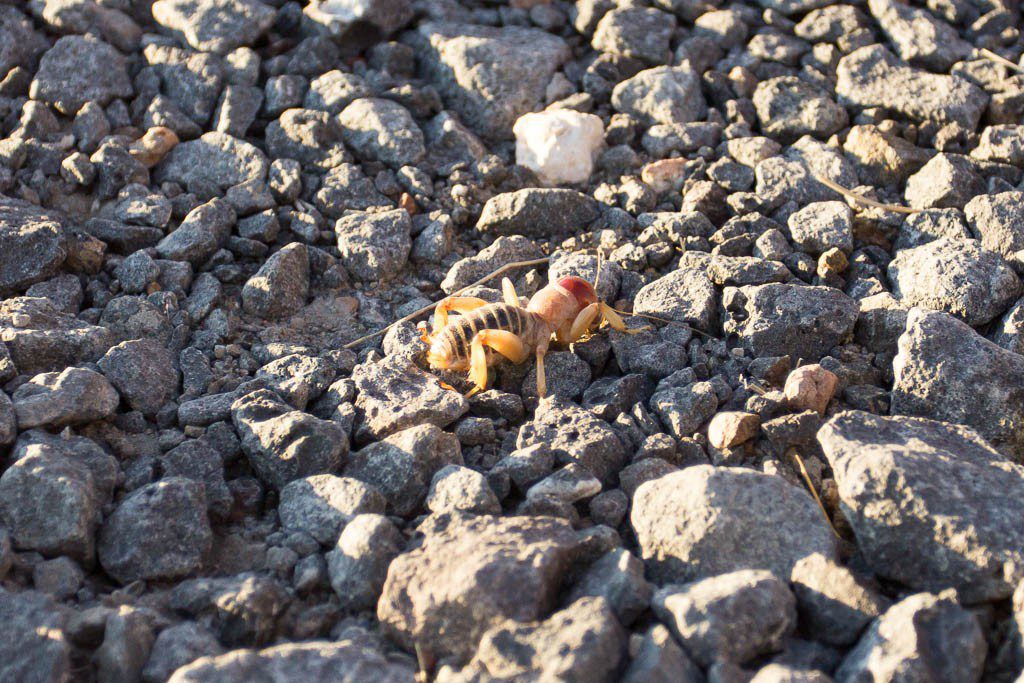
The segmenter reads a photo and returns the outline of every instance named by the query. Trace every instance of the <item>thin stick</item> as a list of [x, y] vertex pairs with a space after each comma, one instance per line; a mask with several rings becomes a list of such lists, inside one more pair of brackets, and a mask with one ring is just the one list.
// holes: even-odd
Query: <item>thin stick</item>
[[[454, 292], [449, 296], [457, 296], [464, 292], [499, 276], [511, 270], [545, 264], [550, 260], [546, 256], [545, 258], [509, 263], [499, 268], [488, 275]], [[432, 311], [441, 302], [439, 301], [419, 309], [409, 314], [373, 333], [366, 335], [344, 345], [346, 349], [354, 348], [367, 341], [384, 334], [394, 326], [414, 319], [424, 313]]]
[[797, 450], [790, 448], [789, 452], [796, 462], [800, 473], [805, 482], [806, 486], [817, 503], [830, 527], [835, 536], [841, 539], [840, 535], [833, 525], [831, 519], [818, 494], [810, 478], [803, 461]]
[[854, 192], [836, 183], [829, 179], [812, 172], [811, 174], [817, 181], [835, 191], [857, 202], [867, 206], [897, 213], [912, 214], [918, 213], [922, 210], [896, 205], [882, 203], [869, 198]]
[[986, 48], [982, 48], [978, 51], [982, 56], [992, 61], [1000, 64], [1018, 72], [1024, 72], [1024, 68], [1017, 64], [997, 54]]

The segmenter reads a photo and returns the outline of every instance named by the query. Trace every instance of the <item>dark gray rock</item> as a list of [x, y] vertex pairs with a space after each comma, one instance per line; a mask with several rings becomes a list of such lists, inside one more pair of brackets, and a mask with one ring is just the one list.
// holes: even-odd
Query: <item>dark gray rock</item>
[[141, 673], [143, 683], [165, 683], [177, 669], [192, 663], [202, 657], [214, 657], [223, 653], [224, 649], [208, 629], [196, 622], [184, 622], [164, 629], [160, 632], [152, 646], [148, 659]]
[[823, 140], [846, 126], [848, 121], [847, 113], [826, 93], [805, 81], [793, 76], [784, 76], [760, 82], [752, 98], [762, 130], [765, 134], [783, 141], [792, 142], [804, 135], [812, 135]]
[[268, 155], [276, 160], [289, 159], [300, 162], [303, 166], [326, 170], [331, 169], [351, 159], [351, 154], [345, 150], [343, 139], [343, 130], [336, 117], [322, 111], [296, 108], [285, 111], [276, 121], [272, 121], [267, 127], [265, 137]]
[[251, 314], [264, 319], [276, 319], [289, 316], [305, 306], [310, 286], [310, 269], [308, 251], [306, 245], [294, 242], [287, 245], [269, 257], [255, 274], [244, 285], [242, 291], [242, 301], [244, 310]]
[[635, 313], [652, 315], [681, 323], [691, 324], [704, 331], [712, 331], [717, 320], [718, 294], [710, 279], [703, 269], [681, 267], [658, 279], [644, 286], [635, 296], [633, 309]]
[[329, 218], [341, 218], [347, 210], [363, 210], [373, 207], [392, 206], [390, 200], [378, 191], [372, 180], [366, 177], [358, 165], [347, 163], [341, 163], [328, 172], [314, 198], [315, 207]]
[[6, 347], [19, 372], [25, 374], [58, 371], [75, 364], [99, 359], [118, 340], [108, 328], [89, 324], [71, 315], [58, 311], [48, 299], [29, 297], [13, 297], [0, 302], [0, 327]]
[[828, 201], [809, 204], [791, 215], [787, 223], [789, 235], [794, 245], [802, 251], [816, 256], [835, 247], [848, 255], [853, 249], [853, 212], [846, 203], [837, 201]]
[[633, 623], [640, 614], [648, 608], [653, 592], [652, 586], [644, 577], [644, 564], [636, 557], [621, 547], [607, 552], [591, 564], [571, 589], [567, 601], [571, 602], [588, 596], [604, 598], [622, 624], [627, 626]]
[[0, 587], [0, 617], [4, 624], [5, 637], [0, 640], [0, 678], [21, 683], [47, 683], [71, 679], [71, 645], [64, 631], [67, 619], [49, 597], [34, 591], [10, 592]]
[[159, 242], [156, 246], [157, 253], [164, 259], [189, 262], [194, 266], [201, 265], [226, 243], [236, 220], [236, 214], [230, 205], [224, 201], [216, 198], [189, 211], [178, 227]]
[[155, 637], [151, 623], [151, 614], [147, 611], [122, 605], [107, 617], [104, 626], [104, 641], [94, 654], [96, 664], [97, 680], [104, 683], [119, 681], [138, 681], [151, 649]]
[[465, 512], [479, 514], [501, 514], [501, 505], [497, 497], [488, 484], [484, 475], [467, 467], [453, 464], [444, 466], [433, 475], [426, 499], [427, 508], [433, 513], [438, 514], [448, 512]]
[[292, 481], [281, 490], [278, 512], [282, 526], [286, 531], [307, 533], [323, 545], [333, 545], [337, 540], [339, 534], [355, 516], [368, 513], [384, 513], [386, 502], [384, 497], [372, 487], [358, 480], [348, 477], [339, 477], [329, 474], [320, 474]]
[[100, 369], [132, 409], [137, 410], [148, 416], [154, 416], [165, 403], [176, 396], [180, 376], [175, 368], [175, 357], [167, 348], [151, 339], [138, 339], [125, 342], [111, 348], [98, 362]]
[[291, 594], [275, 579], [244, 572], [233, 576], [218, 578], [199, 578], [182, 581], [170, 591], [168, 604], [175, 612], [200, 620], [211, 628], [220, 642], [229, 647], [255, 646], [270, 641], [278, 631], [280, 618], [292, 601]]
[[653, 626], [639, 637], [639, 646], [622, 678], [622, 683], [701, 683], [705, 677], [698, 666], [694, 664], [678, 644], [666, 627], [659, 624]]
[[641, 60], [655, 64], [665, 63], [668, 59], [671, 38], [676, 27], [676, 21], [674, 16], [658, 10], [644, 7], [625, 7], [607, 12], [597, 24], [591, 43], [595, 50]]
[[48, 47], [48, 43], [44, 36], [34, 30], [31, 20], [23, 14], [15, 6], [2, 6], [0, 10], [0, 43], [3, 47], [0, 51], [0, 73], [7, 75], [16, 67], [31, 68], [40, 54], [46, 51]]
[[5, 256], [0, 265], [0, 292], [10, 294], [55, 275], [67, 257], [68, 251], [66, 243], [66, 219], [61, 215], [20, 200], [0, 197], [0, 250]]
[[380, 213], [351, 213], [339, 219], [335, 225], [338, 247], [344, 267], [356, 278], [366, 281], [378, 281], [395, 275], [406, 263], [411, 247], [412, 220], [404, 208]]
[[[500, 267], [515, 262], [544, 258], [544, 253], [534, 241], [521, 235], [512, 235], [499, 237], [490, 245], [475, 255], [456, 261], [450, 268], [440, 287], [447, 294], [451, 294], [492, 273]], [[506, 275], [514, 281], [518, 274], [517, 270], [512, 270]], [[519, 272], [525, 272], [525, 268]]]
[[374, 608], [381, 595], [391, 561], [401, 553], [405, 546], [405, 536], [382, 514], [359, 514], [352, 518], [341, 533], [334, 548], [326, 556], [331, 585], [343, 609], [353, 611], [369, 610]]
[[413, 18], [413, 3], [408, 0], [361, 0], [339, 4], [319, 0], [310, 3], [304, 10], [303, 25], [315, 34], [328, 36], [341, 43], [352, 41], [367, 41], [367, 33], [374, 39], [386, 36], [402, 28]]
[[649, 402], [650, 409], [659, 417], [669, 433], [676, 439], [690, 438], [699, 429], [701, 425], [715, 414], [719, 403], [714, 386], [709, 382], [697, 382], [680, 387], [673, 387], [655, 391]]
[[51, 372], [37, 375], [14, 391], [12, 399], [19, 426], [23, 429], [40, 426], [61, 427], [69, 425], [87, 423], [102, 419], [114, 413], [119, 404], [118, 392], [104, 376], [90, 369], [72, 367], [60, 373]]
[[589, 196], [573, 190], [550, 188], [529, 188], [513, 192], [501, 193], [488, 200], [484, 206], [476, 227], [481, 233], [499, 235], [524, 235], [529, 237], [546, 239], [565, 235], [585, 227], [597, 219], [600, 214], [600, 204]]
[[335, 69], [324, 73], [311, 81], [309, 90], [305, 96], [303, 106], [307, 109], [323, 111], [333, 115], [337, 115], [355, 100], [372, 96], [372, 91], [366, 83], [360, 76]]
[[187, 187], [192, 183], [206, 183], [223, 190], [249, 180], [264, 180], [269, 163], [263, 152], [251, 144], [221, 132], [207, 132], [197, 139], [183, 142], [175, 146], [155, 169], [155, 179], [160, 182], [171, 181]]
[[612, 104], [618, 112], [627, 114], [648, 125], [686, 123], [703, 119], [707, 112], [707, 105], [701, 92], [699, 76], [687, 65], [677, 67], [661, 66], [645, 70], [618, 84], [612, 92]]
[[926, 10], [890, 0], [869, 0], [868, 8], [892, 43], [903, 60], [935, 72], [946, 72], [955, 63], [968, 57], [972, 51], [971, 44], [961, 39], [956, 29]]
[[95, 102], [103, 107], [116, 98], [126, 98], [132, 96], [134, 91], [126, 69], [126, 59], [115, 47], [94, 38], [74, 35], [60, 38], [43, 56], [30, 89], [30, 95], [33, 99], [51, 103], [59, 111], [67, 116], [73, 116], [86, 102]]
[[160, 456], [159, 463], [164, 477], [183, 477], [203, 484], [206, 503], [210, 513], [221, 519], [226, 518], [231, 511], [234, 499], [224, 477], [224, 459], [218, 451], [204, 439], [192, 439], [184, 442]]
[[408, 165], [413, 165], [422, 160], [426, 153], [423, 134], [406, 108], [391, 100], [376, 98], [362, 98], [352, 102], [337, 116], [342, 128], [342, 134], [346, 144], [362, 159], [382, 162], [396, 169]]
[[[941, 238], [947, 238], [953, 240], [966, 240], [972, 237], [961, 211], [954, 208], [946, 209], [930, 209], [918, 212], [907, 216], [900, 227], [899, 235], [894, 245], [896, 251], [916, 247]], [[985, 246], [983, 238], [976, 234], [972, 236], [982, 239], [982, 247], [998, 252], [990, 246]]]
[[797, 599], [800, 622], [805, 632], [818, 641], [839, 646], [849, 645], [855, 642], [866, 626], [888, 608], [890, 602], [862, 579], [843, 566], [820, 554], [813, 554], [799, 560], [794, 566], [790, 577], [791, 587]]

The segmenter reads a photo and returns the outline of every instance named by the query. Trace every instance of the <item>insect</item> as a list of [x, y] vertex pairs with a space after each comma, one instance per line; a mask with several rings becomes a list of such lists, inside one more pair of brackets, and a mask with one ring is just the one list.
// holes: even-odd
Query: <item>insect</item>
[[[552, 337], [563, 344], [579, 340], [597, 323], [606, 322], [615, 330], [631, 332], [616, 311], [598, 298], [595, 285], [578, 276], [568, 276], [548, 285], [537, 292], [524, 307], [511, 281], [507, 277], [502, 280], [503, 302], [491, 304], [477, 297], [453, 296], [443, 300], [435, 307], [432, 330], [428, 331], [426, 321], [419, 324], [423, 340], [429, 344], [428, 363], [433, 369], [469, 370], [468, 380], [474, 385], [469, 396], [486, 388], [488, 367], [501, 356], [516, 364], [524, 363], [532, 351], [536, 357], [538, 396], [544, 397], [546, 393], [544, 358]], [[450, 313], [460, 314], [453, 318]]]

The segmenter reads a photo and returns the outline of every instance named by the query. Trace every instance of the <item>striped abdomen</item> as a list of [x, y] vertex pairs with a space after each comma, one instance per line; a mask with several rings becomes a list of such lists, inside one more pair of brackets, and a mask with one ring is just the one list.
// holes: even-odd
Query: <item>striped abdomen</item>
[[478, 332], [486, 329], [493, 330], [503, 330], [524, 338], [525, 342], [532, 336], [535, 328], [534, 314], [516, 306], [501, 303], [485, 305], [464, 315], [450, 317], [448, 324], [433, 342], [430, 355], [439, 359], [446, 359], [449, 365], [469, 358], [471, 341]]

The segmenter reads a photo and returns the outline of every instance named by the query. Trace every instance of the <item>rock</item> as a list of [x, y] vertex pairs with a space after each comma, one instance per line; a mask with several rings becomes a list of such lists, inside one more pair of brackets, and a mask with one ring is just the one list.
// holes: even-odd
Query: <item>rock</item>
[[207, 513], [203, 484], [179, 477], [170, 477], [140, 488], [128, 495], [105, 521], [100, 531], [97, 550], [100, 563], [106, 573], [124, 585], [137, 580], [166, 580], [180, 578], [196, 570], [213, 542]]
[[297, 354], [289, 354], [263, 366], [257, 374], [257, 379], [266, 379], [266, 386], [276, 393], [292, 406], [302, 410], [329, 388], [336, 373], [336, 368], [327, 358]]
[[399, 683], [410, 680], [416, 674], [410, 666], [389, 660], [369, 645], [350, 640], [330, 641], [315, 641], [283, 644], [261, 650], [244, 649], [231, 651], [222, 655], [203, 657], [174, 672], [167, 683], [208, 683], [212, 681], [243, 680], [318, 680], [324, 683], [339, 683], [354, 676], [364, 683]]
[[10, 465], [0, 478], [0, 519], [17, 548], [36, 551], [46, 556], [66, 555], [85, 565], [93, 563], [94, 531], [100, 516], [100, 494], [91, 470], [81, 461], [52, 446], [34, 444], [26, 447], [20, 457]]
[[530, 188], [513, 192], [501, 193], [488, 200], [484, 206], [476, 227], [481, 233], [499, 235], [523, 235], [527, 237], [547, 239], [568, 234], [585, 227], [597, 219], [600, 213], [600, 205], [592, 197], [573, 190], [545, 188]]
[[207, 132], [197, 139], [184, 142], [174, 147], [156, 168], [155, 178], [158, 182], [171, 181], [186, 187], [193, 183], [206, 183], [223, 190], [250, 180], [263, 180], [266, 176], [269, 163], [264, 153], [254, 146], [225, 133], [217, 132]]
[[1024, 219], [1020, 216], [1019, 208], [1024, 200], [1024, 192], [1011, 191], [994, 194], [980, 194], [969, 201], [964, 207], [964, 212], [972, 234], [979, 240], [982, 248], [1007, 256], [1024, 249]]
[[303, 165], [325, 170], [332, 169], [352, 159], [350, 153], [346, 151], [343, 141], [343, 130], [336, 117], [322, 111], [295, 108], [286, 110], [278, 119], [267, 126], [265, 137], [268, 154], [277, 161], [288, 159], [296, 161]]
[[382, 280], [394, 275], [405, 265], [411, 248], [412, 220], [403, 208], [379, 213], [352, 213], [339, 219], [335, 226], [338, 248], [345, 267], [354, 277], [366, 281]]
[[594, 496], [600, 492], [602, 488], [601, 482], [588, 471], [575, 463], [570, 463], [554, 472], [530, 487], [527, 493], [527, 498], [537, 499], [551, 498], [571, 504]]
[[494, 141], [511, 139], [514, 121], [520, 116], [535, 109], [543, 99], [548, 85], [559, 66], [571, 57], [570, 49], [562, 39], [543, 31], [513, 26], [498, 28], [452, 23], [422, 22], [411, 39], [419, 49], [421, 63], [429, 79], [465, 124], [477, 134]]
[[463, 465], [460, 445], [457, 438], [434, 425], [420, 424], [392, 434], [379, 441], [351, 454], [345, 472], [346, 476], [359, 480], [378, 490], [385, 498], [391, 513], [404, 517], [412, 515], [420, 508], [435, 473], [446, 465]]
[[246, 312], [264, 319], [277, 319], [289, 316], [306, 304], [310, 286], [310, 267], [307, 246], [301, 243], [293, 242], [271, 255], [260, 268], [245, 284], [242, 290], [242, 304]]
[[348, 452], [349, 444], [347, 436], [341, 426], [334, 422], [316, 418], [309, 414], [294, 410], [270, 390], [262, 389], [238, 397], [231, 405], [231, 417], [241, 440], [241, 446], [253, 468], [262, 481], [277, 489], [283, 489], [289, 482], [313, 475], [331, 472], [339, 467]]
[[1024, 165], [1024, 126], [1016, 125], [989, 125], [984, 128], [977, 146], [970, 154], [973, 158], [1010, 164], [1016, 166]]
[[23, 429], [39, 426], [61, 427], [69, 425], [87, 423], [102, 419], [114, 413], [119, 403], [118, 393], [108, 380], [102, 375], [89, 369], [73, 367], [59, 373], [43, 373], [34, 377], [15, 391], [12, 398], [19, 426]]
[[142, 671], [142, 680], [146, 683], [165, 683], [175, 671], [203, 657], [215, 657], [223, 653], [224, 649], [208, 629], [195, 622], [184, 622], [164, 629], [160, 632], [152, 646], [149, 657]]
[[874, 622], [855, 647], [849, 652], [836, 672], [835, 681], [847, 682], [867, 678], [875, 680], [892, 680], [905, 677], [912, 680], [980, 680], [986, 652], [985, 639], [974, 615], [960, 607], [951, 598], [919, 593], [906, 598], [892, 607]]
[[855, 642], [866, 626], [888, 608], [890, 602], [848, 569], [831, 559], [819, 554], [814, 554], [799, 560], [794, 566], [789, 579], [797, 601], [800, 624], [818, 641], [837, 646], [847, 646]]
[[767, 569], [779, 576], [787, 576], [798, 559], [817, 552], [830, 558], [835, 556], [836, 541], [826, 519], [811, 497], [779, 477], [746, 470], [696, 465], [641, 485], [634, 494], [631, 524], [637, 535], [649, 576], [658, 583], [691, 581], [741, 569]]
[[362, 98], [352, 102], [338, 116], [345, 142], [360, 158], [382, 162], [396, 169], [408, 165], [413, 165], [422, 160], [426, 153], [423, 134], [407, 109], [392, 100], [373, 98]]
[[561, 464], [577, 463], [603, 482], [609, 482], [628, 460], [629, 454], [618, 436], [607, 423], [573, 403], [556, 397], [550, 397], [541, 401], [534, 414], [534, 419], [521, 427], [516, 440], [516, 448], [521, 449], [536, 444], [543, 444], [554, 452], [556, 460]]
[[644, 564], [631, 553], [621, 548], [616, 548], [607, 552], [590, 565], [573, 587], [568, 598], [569, 603], [588, 596], [604, 598], [620, 622], [627, 626], [633, 623], [640, 614], [648, 608], [653, 591], [652, 586], [644, 579]]
[[755, 414], [736, 411], [717, 412], [708, 425], [708, 442], [717, 449], [730, 448], [743, 444], [758, 434], [761, 418]]
[[933, 74], [909, 67], [882, 45], [875, 44], [862, 47], [843, 57], [838, 64], [836, 91], [842, 104], [863, 107], [880, 107], [895, 112], [915, 121], [934, 121], [940, 123], [957, 123], [969, 130], [974, 130], [988, 102], [988, 97], [980, 88], [956, 76]]
[[183, 477], [203, 484], [207, 506], [210, 512], [221, 519], [227, 518], [235, 500], [224, 478], [224, 457], [204, 439], [193, 439], [184, 442], [160, 456], [159, 461], [164, 477]]
[[7, 256], [0, 263], [0, 292], [7, 294], [24, 290], [28, 286], [55, 276], [69, 253], [66, 243], [66, 221], [61, 215], [48, 211], [24, 201], [0, 197], [0, 251]]
[[1001, 348], [1024, 355], [1024, 303], [1018, 301], [1009, 310], [999, 322], [990, 339]]
[[156, 251], [162, 258], [177, 261], [187, 261], [197, 267], [204, 263], [221, 247], [226, 243], [235, 224], [236, 216], [234, 210], [224, 201], [216, 198], [189, 211], [178, 227], [159, 242], [156, 246]]
[[800, 205], [842, 199], [841, 195], [819, 182], [815, 176], [823, 177], [844, 187], [855, 187], [858, 183], [855, 166], [836, 149], [818, 141], [809, 136], [804, 136], [786, 150], [784, 156], [774, 156], [758, 161], [755, 167], [756, 193], [772, 205], [793, 201]]
[[717, 318], [718, 294], [710, 279], [700, 268], [679, 268], [643, 287], [635, 296], [633, 309], [635, 313], [652, 315], [682, 323], [691, 324], [704, 331], [713, 331]]
[[669, 433], [676, 439], [689, 438], [699, 429], [701, 425], [714, 415], [718, 405], [718, 398], [713, 385], [709, 382], [695, 382], [682, 387], [673, 387], [656, 391], [649, 402], [652, 411], [657, 414]]
[[847, 204], [837, 201], [814, 202], [791, 215], [787, 223], [791, 239], [798, 249], [813, 255], [819, 255], [834, 247], [847, 254], [853, 251], [853, 212]]
[[959, 241], [971, 239], [972, 235], [959, 209], [950, 208], [948, 209], [930, 209], [918, 212], [907, 216], [901, 225], [899, 235], [894, 245], [896, 251], [922, 245], [940, 238], [947, 238]]
[[[510, 263], [544, 258], [544, 253], [533, 241], [520, 235], [511, 235], [506, 237], [499, 237], [489, 246], [481, 250], [474, 256], [463, 258], [452, 265], [440, 286], [446, 294], [451, 294]], [[518, 273], [525, 273], [526, 269], [514, 269], [508, 272], [508, 277], [514, 280]]]
[[547, 517], [507, 517], [471, 516], [460, 513], [428, 517], [418, 530], [424, 535], [420, 546], [392, 560], [376, 614], [387, 632], [406, 648], [412, 650], [414, 642], [436, 654], [451, 654], [461, 658], [470, 658], [484, 633], [508, 619], [524, 622], [536, 620], [553, 607], [564, 574], [577, 551], [579, 541], [567, 522]]
[[405, 545], [405, 537], [385, 516], [378, 514], [359, 514], [352, 518], [341, 533], [335, 548], [326, 555], [331, 586], [340, 600], [341, 608], [354, 612], [373, 609], [381, 595], [391, 561], [401, 553]]
[[151, 339], [139, 339], [121, 343], [111, 348], [98, 362], [100, 369], [132, 409], [137, 410], [148, 416], [154, 416], [165, 403], [176, 396], [179, 379], [174, 355], [163, 346]]
[[359, 166], [347, 163], [341, 163], [330, 170], [323, 180], [321, 188], [315, 195], [315, 206], [327, 217], [336, 219], [344, 216], [349, 209], [362, 210], [372, 207], [391, 206], [391, 202], [377, 190], [372, 181], [363, 174]]
[[45, 37], [34, 30], [31, 20], [23, 14], [15, 6], [5, 6], [0, 11], [0, 42], [5, 46], [0, 53], [0, 72], [8, 76], [16, 67], [30, 68], [41, 54], [47, 50], [48, 43]]
[[413, 17], [412, 3], [407, 0], [361, 0], [354, 2], [333, 2], [329, 0], [318, 0], [309, 4], [304, 10], [303, 19], [305, 24], [315, 32], [329, 36], [339, 41], [366, 40], [364, 33], [369, 32], [373, 40], [386, 36], [405, 26]]
[[81, 586], [84, 579], [84, 573], [81, 567], [73, 560], [65, 556], [49, 560], [45, 560], [35, 565], [32, 569], [32, 582], [36, 590], [50, 595], [56, 600], [62, 601], [74, 596]]
[[836, 391], [839, 381], [836, 375], [818, 364], [812, 364], [798, 367], [787, 376], [783, 391], [786, 400], [790, 407], [799, 411], [813, 410], [823, 417], [829, 403]]
[[928, 151], [917, 147], [903, 138], [882, 130], [872, 125], [858, 125], [851, 127], [843, 144], [843, 152], [855, 163], [860, 181], [872, 185], [889, 186], [902, 184], [911, 175], [916, 172], [927, 162], [931, 155]]
[[154, 641], [154, 635], [148, 614], [141, 610], [126, 606], [121, 606], [106, 619], [103, 644], [96, 650], [95, 657], [97, 668], [97, 681], [105, 683], [117, 683], [121, 681], [139, 681]]
[[965, 324], [946, 314], [912, 308], [907, 319], [906, 331], [899, 339], [899, 352], [893, 363], [894, 380], [891, 414], [925, 417], [964, 425], [973, 428], [998, 450], [1019, 461], [1024, 459], [1024, 404], [1019, 399], [1024, 373], [1024, 358], [990, 343]]
[[597, 24], [591, 42], [595, 50], [636, 59], [655, 64], [666, 63], [669, 52], [671, 39], [676, 27], [675, 16], [652, 8], [627, 6], [620, 9], [613, 9], [605, 14]]
[[796, 625], [796, 601], [785, 582], [769, 571], [748, 569], [731, 572], [682, 585], [669, 585], [656, 592], [653, 601], [654, 610], [661, 620], [669, 625], [686, 651], [700, 666], [707, 667], [719, 659], [741, 664], [761, 655], [780, 650], [785, 637], [792, 633]]
[[288, 532], [306, 532], [323, 545], [328, 546], [334, 544], [345, 525], [358, 515], [369, 513], [383, 513], [386, 505], [384, 497], [372, 487], [355, 479], [327, 474], [319, 474], [292, 481], [281, 490], [278, 511], [282, 526]]
[[[1012, 492], [1024, 489], [1024, 469], [997, 453], [971, 429], [920, 418], [876, 416], [855, 411], [838, 414], [819, 431], [819, 440], [835, 474], [841, 506], [856, 535], [866, 561], [880, 575], [919, 590], [940, 590], [953, 586], [968, 603], [1008, 598], [1023, 575], [1021, 532], [1014, 523], [1019, 499]], [[996, 487], [1010, 496], [991, 496]], [[934, 519], [943, 519], [942, 526], [934, 526]]]
[[246, 573], [219, 578], [200, 578], [183, 581], [171, 589], [168, 604], [177, 613], [195, 618], [199, 618], [213, 630], [220, 642], [230, 647], [259, 645], [272, 639], [279, 630], [278, 620], [291, 603], [291, 596], [283, 586], [273, 579]]
[[94, 38], [75, 35], [60, 38], [43, 56], [29, 92], [32, 99], [50, 103], [61, 113], [73, 117], [86, 102], [94, 102], [103, 107], [116, 98], [127, 98], [133, 96], [134, 90], [126, 69], [126, 59], [115, 47]]
[[905, 194], [906, 200], [912, 207], [920, 209], [935, 208], [964, 208], [965, 204], [975, 196], [985, 192], [985, 182], [976, 170], [973, 162], [966, 156], [945, 153], [936, 155], [916, 173], [908, 179]]
[[13, 297], [0, 301], [0, 335], [18, 371], [24, 374], [35, 374], [52, 371], [60, 371], [69, 366], [98, 359], [117, 341], [113, 332], [103, 326], [91, 325], [71, 315], [60, 312], [46, 299], [31, 297]]
[[365, 442], [380, 439], [413, 425], [428, 424], [444, 428], [463, 415], [468, 409], [468, 402], [459, 393], [444, 389], [435, 377], [421, 370], [406, 359], [390, 357], [376, 363], [358, 365], [352, 375], [358, 391], [355, 406], [361, 419], [356, 432], [357, 441]]
[[765, 134], [781, 140], [791, 142], [807, 134], [824, 140], [847, 125], [848, 119], [846, 111], [838, 105], [824, 92], [803, 80], [793, 76], [784, 76], [760, 82], [752, 98], [762, 130]]
[[551, 185], [584, 183], [589, 179], [595, 162], [604, 142], [604, 126], [600, 118], [594, 115], [570, 110], [554, 110], [525, 114], [517, 119], [513, 128], [516, 139], [516, 163], [533, 171], [544, 184]]
[[689, 658], [676, 642], [668, 629], [658, 623], [640, 636], [634, 635], [630, 650], [633, 651], [633, 642], [638, 642], [638, 646], [630, 664], [622, 678], [623, 683], [699, 683], [704, 680], [703, 673]]
[[677, 67], [659, 66], [639, 73], [615, 86], [611, 101], [616, 111], [627, 114], [648, 125], [686, 123], [703, 119], [707, 112], [707, 105], [701, 92], [699, 76], [688, 66]]
[[743, 344], [755, 357], [770, 356], [788, 356], [814, 362], [820, 359], [831, 349], [849, 337], [857, 320], [858, 307], [855, 301], [837, 290], [826, 287], [812, 287], [790, 284], [766, 284], [768, 285], [740, 287], [738, 300], [734, 301], [735, 309], [727, 306], [727, 310], [735, 316], [725, 325], [727, 332], [735, 331], [740, 337]]
[[914, 248], [901, 250], [888, 266], [888, 276], [893, 286], [893, 293], [905, 307], [920, 306], [952, 314], [971, 325], [985, 324], [1004, 312], [1022, 293], [1021, 281], [1007, 263], [998, 254], [985, 250], [976, 240], [954, 240], [942, 238]]
[[311, 80], [309, 90], [305, 96], [303, 106], [307, 109], [323, 111], [333, 115], [337, 115], [355, 100], [371, 96], [372, 92], [363, 79], [356, 75], [335, 69], [327, 72]]
[[972, 51], [972, 46], [960, 38], [956, 29], [937, 18], [928, 11], [890, 0], [869, 0], [868, 8], [892, 43], [903, 60], [932, 71], [947, 72], [953, 64], [968, 57]]
[[173, 34], [181, 37], [194, 49], [201, 52], [211, 52], [224, 55], [239, 47], [252, 45], [273, 25], [276, 15], [275, 9], [256, 0], [158, 0], [153, 4], [152, 11], [154, 20]]
[[473, 658], [458, 674], [452, 675], [450, 670], [442, 670], [437, 679], [441, 683], [462, 683], [475, 680], [492, 680], [491, 672], [499, 672], [515, 680], [557, 680], [608, 683], [616, 681], [619, 664], [625, 657], [626, 634], [616, 620], [606, 601], [601, 598], [582, 598], [543, 621], [523, 623], [511, 619], [485, 633]]
[[447, 465], [434, 473], [426, 500], [427, 507], [432, 513], [461, 512], [480, 514], [501, 514], [501, 505], [483, 474], [459, 465]]
[[49, 597], [34, 591], [10, 592], [0, 587], [0, 617], [3, 621], [5, 636], [0, 641], [0, 679], [30, 683], [46, 683], [71, 679], [71, 646], [63, 629], [67, 619]]

